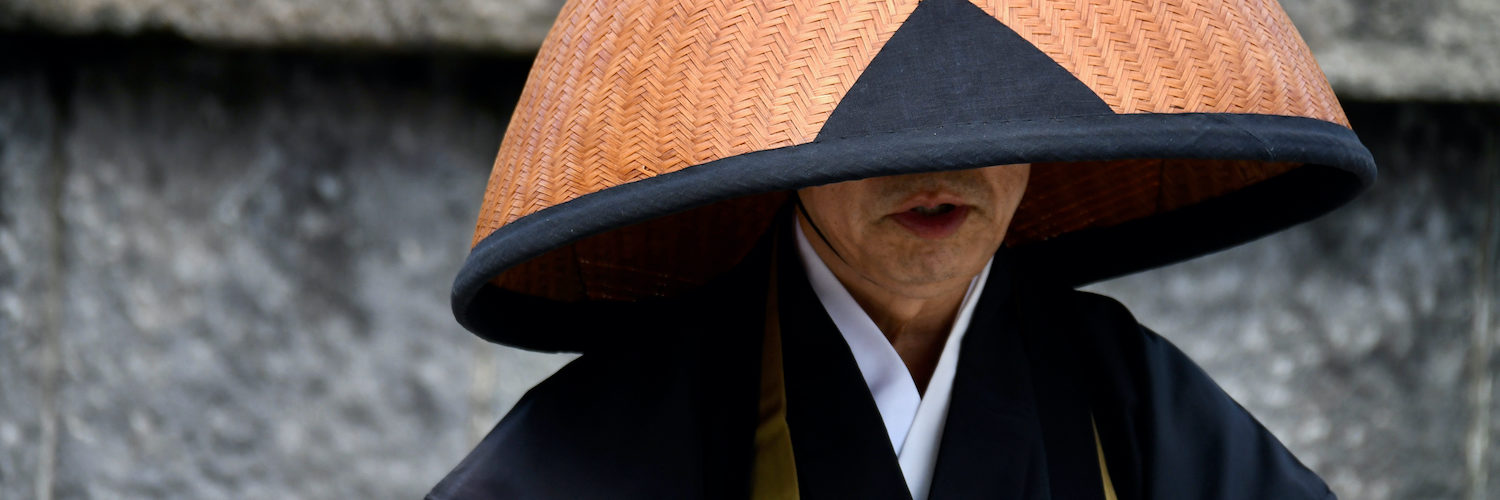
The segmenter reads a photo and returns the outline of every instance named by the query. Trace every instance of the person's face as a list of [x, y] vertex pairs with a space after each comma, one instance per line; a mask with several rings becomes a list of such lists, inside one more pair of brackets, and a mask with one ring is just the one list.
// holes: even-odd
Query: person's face
[[[839, 257], [825, 256], [824, 261], [842, 260], [862, 279], [888, 290], [921, 296], [965, 283], [979, 272], [1001, 244], [1027, 184], [1031, 165], [1019, 164], [964, 170], [871, 178], [807, 188], [797, 191], [809, 215]], [[810, 241], [819, 239], [815, 231], [805, 231]]]

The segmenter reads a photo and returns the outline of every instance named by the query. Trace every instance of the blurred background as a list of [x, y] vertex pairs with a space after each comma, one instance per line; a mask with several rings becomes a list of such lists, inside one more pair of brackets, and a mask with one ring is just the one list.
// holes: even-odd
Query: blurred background
[[[488, 169], [535, 50], [560, 5], [551, 0], [0, 0], [0, 499], [109, 498], [418, 498], [449, 470], [525, 390], [569, 359], [488, 345], [457, 327], [448, 307], [449, 284], [466, 253]], [[1356, 131], [1374, 153], [1382, 175], [1375, 189], [1332, 215], [1271, 237], [1186, 263], [1090, 287], [1126, 302], [1141, 321], [1178, 343], [1345, 499], [1500, 499], [1500, 400], [1495, 394], [1500, 304], [1500, 0], [1282, 0], [1339, 93]]]

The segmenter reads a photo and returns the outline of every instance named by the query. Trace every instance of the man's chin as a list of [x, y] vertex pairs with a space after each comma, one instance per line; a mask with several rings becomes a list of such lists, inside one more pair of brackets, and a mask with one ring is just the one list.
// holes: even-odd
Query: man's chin
[[893, 285], [907, 289], [944, 289], [966, 283], [974, 277], [983, 267], [985, 261], [981, 261], [977, 267], [968, 262], [961, 262], [953, 259], [931, 260], [914, 259], [904, 261], [901, 267], [888, 274], [888, 278]]

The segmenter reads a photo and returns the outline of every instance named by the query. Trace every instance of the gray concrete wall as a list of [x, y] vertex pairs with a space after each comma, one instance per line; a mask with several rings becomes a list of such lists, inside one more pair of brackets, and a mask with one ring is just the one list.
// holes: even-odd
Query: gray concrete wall
[[1500, 0], [1280, 0], [1341, 97], [1378, 100], [1415, 100], [1500, 101], [1500, 45]]
[[[534, 51], [563, 2], [557, 0], [267, 0], [232, 2], [221, 0], [8, 0], [0, 3], [0, 29], [29, 28], [58, 33], [127, 35], [145, 32], [173, 33], [204, 43], [271, 47], [310, 46], [412, 49], [452, 47], [520, 52]], [[1281, 0], [1338, 91], [1345, 96], [1367, 99], [1500, 100], [1500, 7], [1500, 0]]]
[[540, 373], [532, 358], [486, 346], [457, 327], [447, 306], [448, 286], [463, 256], [489, 164], [526, 63], [501, 59], [303, 57], [264, 53], [33, 39], [0, 42], [53, 49], [6, 65], [0, 74], [0, 499], [63, 498], [414, 498], [442, 476], [524, 390], [515, 372]]
[[[293, 48], [207, 48], [154, 37], [78, 38], [46, 36], [0, 38], [8, 50], [0, 67], [0, 498], [413, 498], [438, 480], [526, 388], [568, 359], [487, 346], [459, 329], [447, 310], [448, 285], [464, 254], [484, 179], [527, 63], [524, 59], [442, 51], [403, 53]], [[1178, 343], [1347, 499], [1500, 498], [1494, 365], [1500, 273], [1500, 106], [1345, 101], [1356, 129], [1376, 154], [1383, 176], [1374, 191], [1327, 218], [1221, 254], [1093, 287], [1127, 303], [1142, 321]]]
[[561, 0], [264, 0], [235, 2], [222, 0], [8, 0], [0, 4], [0, 28], [16, 29], [29, 28], [70, 35], [132, 35], [155, 32], [176, 34], [203, 43], [266, 47], [322, 47], [423, 49], [434, 47], [484, 49], [523, 53], [536, 51], [562, 4]]

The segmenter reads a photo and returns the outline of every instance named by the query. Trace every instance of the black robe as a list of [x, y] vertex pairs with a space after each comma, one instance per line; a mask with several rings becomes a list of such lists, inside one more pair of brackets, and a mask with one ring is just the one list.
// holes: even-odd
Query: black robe
[[[1002, 252], [998, 255], [962, 346], [929, 498], [1103, 499], [1103, 488], [1091, 421], [1095, 422], [1118, 499], [1332, 499], [1329, 488], [1171, 343], [1138, 324], [1119, 303], [1102, 296], [1048, 286]], [[527, 393], [479, 445], [427, 495], [434, 500], [506, 498], [575, 499], [749, 498], [770, 250], [765, 244], [725, 278], [688, 298], [579, 311], [520, 297], [506, 297], [494, 318], [554, 317], [522, 327], [564, 329], [570, 344], [548, 346], [540, 336], [534, 346], [583, 348], [585, 354]], [[910, 499], [897, 458], [852, 354], [811, 289], [788, 237], [776, 250], [788, 424], [802, 498]], [[483, 294], [507, 294], [491, 287]]]

